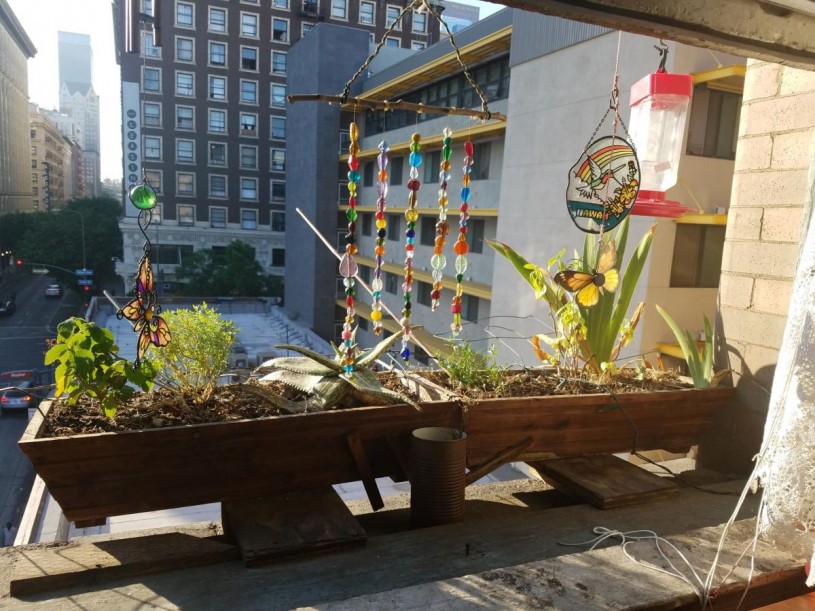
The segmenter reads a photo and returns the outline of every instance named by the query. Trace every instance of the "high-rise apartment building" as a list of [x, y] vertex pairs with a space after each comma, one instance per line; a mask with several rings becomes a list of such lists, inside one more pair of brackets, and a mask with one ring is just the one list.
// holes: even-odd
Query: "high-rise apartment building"
[[92, 82], [92, 49], [89, 35], [67, 32], [58, 32], [59, 53], [60, 103], [60, 111], [71, 116], [80, 127], [81, 135], [79, 142], [83, 150], [82, 176], [84, 193], [92, 197], [98, 195], [101, 171], [100, 166], [100, 137], [99, 98], [94, 90]]
[[31, 183], [33, 210], [48, 212], [60, 209], [74, 196], [74, 147], [70, 139], [64, 136], [59, 126], [50, 119], [48, 112], [41, 109], [35, 104], [30, 104]]
[[2, 105], [0, 116], [0, 213], [32, 210], [31, 183], [29, 176], [29, 138], [27, 59], [35, 55], [36, 49], [5, 0], [0, 0], [0, 79], [0, 98]]
[[[139, 53], [125, 52], [127, 1], [116, 0], [114, 6], [117, 22], [117, 59], [121, 65], [125, 192], [145, 175], [160, 196], [150, 231], [161, 291], [172, 288], [175, 268], [185, 254], [202, 249], [222, 249], [236, 239], [250, 244], [266, 273], [283, 274], [286, 258], [284, 234], [285, 226], [287, 143], [298, 144], [298, 134], [286, 129], [287, 93], [304, 92], [303, 85], [287, 77], [287, 60], [290, 49], [313, 28], [328, 22], [368, 33], [368, 42], [378, 41], [404, 8], [405, 0], [384, 3], [372, 0], [256, 0], [195, 2], [184, 0], [139, 0]], [[429, 14], [412, 12], [389, 34], [386, 44], [409, 53], [438, 41], [438, 28], [431, 28]], [[143, 237], [136, 222], [137, 210], [126, 204], [126, 215], [121, 224], [124, 242], [124, 260], [116, 266], [123, 279], [132, 277], [142, 253]], [[152, 24], [160, 24], [160, 47], [154, 43]]]

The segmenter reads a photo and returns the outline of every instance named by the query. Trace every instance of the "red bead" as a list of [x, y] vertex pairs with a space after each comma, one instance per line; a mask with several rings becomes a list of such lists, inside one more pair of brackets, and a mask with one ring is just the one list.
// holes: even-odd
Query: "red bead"
[[350, 156], [348, 162], [349, 168], [353, 170], [357, 170], [359, 167], [359, 159], [354, 156]]
[[378, 220], [383, 220], [385, 217], [385, 213], [382, 211], [377, 211], [375, 215], [375, 218]]
[[460, 211], [463, 212], [467, 212], [468, 210], [468, 204], [466, 203], [462, 203], [460, 207]]
[[416, 179], [412, 179], [408, 181], [407, 186], [411, 191], [418, 191], [421, 185], [420, 181]]
[[451, 313], [456, 314], [460, 314], [462, 311], [462, 305], [460, 304], [452, 304], [451, 307]]
[[405, 248], [408, 252], [410, 251], [414, 251], [414, 245], [412, 244], [406, 244]]
[[346, 299], [346, 305], [349, 307], [353, 307], [354, 303], [354, 299], [352, 296], [348, 296]]
[[472, 142], [468, 140], [468, 141], [465, 142], [464, 146], [465, 154], [468, 156], [472, 157], [474, 153], [474, 148]]
[[440, 291], [436, 290], [435, 290], [431, 292], [431, 298], [434, 299], [440, 299], [441, 293]]

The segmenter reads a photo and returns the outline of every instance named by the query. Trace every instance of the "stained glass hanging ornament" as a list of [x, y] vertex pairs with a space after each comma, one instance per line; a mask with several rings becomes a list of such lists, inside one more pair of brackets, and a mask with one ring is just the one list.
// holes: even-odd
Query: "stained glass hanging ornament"
[[406, 229], [405, 259], [403, 291], [404, 301], [400, 323], [403, 333], [400, 356], [406, 361], [412, 356], [408, 346], [411, 329], [411, 313], [412, 305], [411, 301], [413, 277], [413, 267], [415, 244], [416, 225], [419, 216], [417, 208], [418, 200], [418, 194], [421, 184], [419, 180], [419, 172], [418, 168], [422, 165], [423, 159], [421, 151], [421, 137], [419, 133], [413, 133], [411, 139], [409, 161], [410, 169], [409, 180], [407, 185], [409, 190], [408, 201], [405, 217], [407, 222]]
[[470, 216], [468, 211], [471, 192], [469, 187], [472, 168], [474, 161], [474, 148], [472, 142], [468, 139], [464, 145], [465, 155], [463, 159], [462, 174], [462, 188], [460, 194], [461, 200], [459, 220], [459, 231], [457, 240], [454, 246], [454, 251], [457, 256], [455, 261], [456, 277], [456, 288], [451, 307], [451, 312], [453, 316], [453, 321], [450, 326], [453, 336], [457, 336], [462, 331], [461, 316], [462, 310], [463, 278], [468, 265], [466, 256], [469, 251], [469, 245], [467, 241], [468, 221]]
[[435, 312], [440, 304], [442, 285], [443, 272], [447, 262], [444, 250], [446, 238], [449, 233], [449, 224], [447, 218], [448, 195], [447, 193], [448, 183], [451, 178], [450, 174], [452, 151], [452, 130], [448, 126], [442, 131], [443, 141], [439, 171], [439, 186], [438, 197], [439, 213], [436, 225], [436, 235], [433, 255], [431, 261], [433, 280], [431, 295], [431, 310]]
[[387, 207], [386, 201], [388, 190], [388, 174], [387, 169], [389, 148], [386, 142], [382, 141], [378, 148], [380, 152], [377, 158], [378, 175], [377, 190], [377, 209], [375, 215], [375, 221], [377, 232], [375, 251], [375, 262], [374, 275], [371, 285], [373, 299], [371, 317], [373, 324], [373, 332], [377, 335], [382, 333], [383, 325], [382, 320], [383, 316], [382, 311], [383, 270], [385, 249], [385, 244], [387, 233], [386, 211]]
[[138, 367], [150, 344], [160, 347], [167, 345], [171, 338], [169, 328], [165, 320], [160, 316], [161, 306], [157, 303], [157, 299], [151, 262], [151, 244], [146, 231], [152, 220], [153, 209], [157, 206], [156, 193], [144, 177], [141, 182], [131, 188], [128, 195], [134, 206], [139, 210], [138, 221], [139, 227], [145, 239], [143, 250], [133, 288], [134, 297], [124, 306], [117, 311], [117, 318], [129, 320], [133, 325], [134, 331], [139, 334], [136, 358], [133, 366]]
[[348, 209], [346, 213], [348, 231], [345, 235], [346, 246], [345, 253], [340, 260], [339, 273], [343, 277], [346, 299], [346, 315], [343, 326], [342, 337], [345, 353], [343, 365], [345, 371], [350, 373], [353, 369], [355, 350], [353, 327], [355, 313], [354, 300], [356, 292], [355, 287], [355, 277], [358, 271], [358, 266], [354, 258], [357, 251], [356, 222], [357, 218], [357, 193], [361, 176], [359, 170], [359, 146], [358, 142], [359, 132], [356, 122], [350, 122], [349, 133], [348, 183], [347, 187], [349, 192]]

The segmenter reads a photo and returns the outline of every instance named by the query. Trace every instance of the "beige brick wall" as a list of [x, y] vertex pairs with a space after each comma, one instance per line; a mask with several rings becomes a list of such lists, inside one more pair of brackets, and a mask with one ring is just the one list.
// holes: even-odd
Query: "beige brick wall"
[[815, 174], [815, 71], [806, 71], [750, 60], [747, 70], [720, 286], [718, 330], [725, 341], [727, 353], [719, 353], [718, 365], [732, 367], [737, 393], [729, 408], [720, 418], [700, 448], [700, 459], [707, 464], [739, 471], [748, 470], [761, 440], [775, 365], [783, 334], [802, 232]]

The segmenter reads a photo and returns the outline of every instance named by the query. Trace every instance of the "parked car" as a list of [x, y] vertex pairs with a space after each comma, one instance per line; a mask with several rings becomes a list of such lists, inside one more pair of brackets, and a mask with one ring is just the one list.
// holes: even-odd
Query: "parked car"
[[61, 285], [57, 284], [50, 284], [45, 290], [45, 297], [58, 297], [62, 296], [63, 291]]
[[16, 306], [15, 301], [11, 300], [0, 302], [0, 316], [9, 316], [13, 314], [16, 310]]
[[0, 410], [23, 409], [35, 406], [38, 402], [34, 394], [28, 390], [37, 378], [37, 372], [30, 370], [18, 370], [0, 373], [0, 389], [5, 389], [0, 391]]
[[234, 344], [228, 357], [229, 369], [244, 369], [249, 367], [249, 360], [246, 348], [240, 344]]

